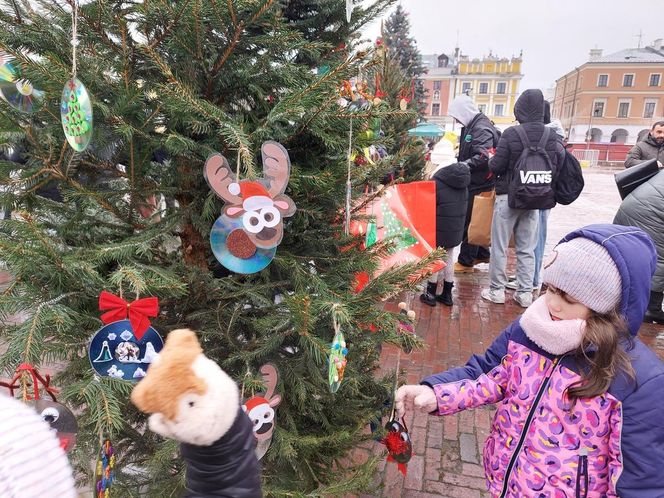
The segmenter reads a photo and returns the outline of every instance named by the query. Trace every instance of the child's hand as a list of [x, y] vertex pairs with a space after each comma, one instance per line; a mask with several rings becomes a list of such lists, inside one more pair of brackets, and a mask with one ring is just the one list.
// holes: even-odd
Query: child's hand
[[407, 406], [413, 406], [416, 410], [429, 413], [437, 409], [438, 405], [437, 399], [433, 389], [425, 385], [403, 385], [397, 391], [395, 401], [395, 407], [399, 420], [404, 414]]

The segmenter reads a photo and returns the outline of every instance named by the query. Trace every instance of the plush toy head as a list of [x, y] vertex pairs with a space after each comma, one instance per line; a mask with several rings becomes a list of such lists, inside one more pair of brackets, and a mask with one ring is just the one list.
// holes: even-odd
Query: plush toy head
[[164, 347], [150, 367], [145, 377], [136, 385], [131, 395], [131, 400], [141, 411], [151, 414], [149, 421], [149, 428], [156, 433], [179, 441], [201, 446], [211, 445], [225, 434], [234, 422], [239, 408], [239, 392], [236, 384], [219, 366], [204, 355], [194, 332], [188, 329], [179, 329], [171, 332], [168, 336]]

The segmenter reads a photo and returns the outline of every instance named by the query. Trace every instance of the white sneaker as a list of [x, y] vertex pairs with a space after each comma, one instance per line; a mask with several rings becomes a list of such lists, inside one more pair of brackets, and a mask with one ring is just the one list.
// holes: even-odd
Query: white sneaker
[[488, 288], [490, 289], [483, 289], [481, 292], [481, 298], [492, 302], [498, 304], [505, 304], [505, 295], [504, 290], [498, 290]]
[[528, 308], [532, 303], [533, 299], [532, 293], [527, 292], [525, 293], [515, 293], [513, 298], [515, 302], [524, 308]]
[[[510, 279], [506, 285], [504, 286], [508, 289], [513, 290], [517, 290], [518, 288], [518, 284], [516, 279]], [[532, 291], [540, 290], [541, 286], [542, 285], [538, 286], [533, 286]]]

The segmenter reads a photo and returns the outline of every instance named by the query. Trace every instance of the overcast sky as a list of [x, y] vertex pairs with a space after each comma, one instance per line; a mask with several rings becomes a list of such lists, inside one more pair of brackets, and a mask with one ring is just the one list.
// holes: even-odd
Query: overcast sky
[[[509, 57], [523, 51], [524, 64], [523, 69], [524, 76], [520, 89], [553, 87], [555, 80], [587, 61], [590, 48], [602, 48], [606, 54], [638, 46], [638, 33], [643, 32], [642, 46], [649, 45], [657, 38], [664, 38], [664, 1], [660, 0], [421, 0], [401, 0], [401, 4], [410, 15], [411, 35], [416, 38], [421, 54], [453, 52], [459, 31], [459, 42], [462, 52], [472, 57], [480, 57], [492, 50], [495, 55]], [[379, 21], [367, 27], [364, 34], [373, 39], [379, 34]]]

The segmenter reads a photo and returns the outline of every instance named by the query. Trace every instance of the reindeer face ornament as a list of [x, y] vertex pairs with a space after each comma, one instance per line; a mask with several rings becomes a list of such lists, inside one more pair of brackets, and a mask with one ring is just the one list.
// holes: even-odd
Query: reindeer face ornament
[[266, 387], [266, 393], [263, 395], [255, 395], [250, 398], [242, 405], [242, 409], [246, 412], [253, 425], [253, 432], [257, 442], [256, 451], [257, 458], [260, 459], [265, 455], [270, 446], [276, 422], [276, 407], [280, 404], [282, 400], [281, 396], [275, 393], [278, 382], [278, 373], [276, 367], [272, 364], [267, 363], [260, 368]]
[[249, 274], [262, 270], [271, 262], [283, 237], [283, 220], [295, 213], [296, 207], [291, 198], [284, 194], [288, 183], [290, 172], [290, 161], [286, 149], [276, 142], [269, 141], [262, 144], [262, 158], [264, 177], [258, 180], [242, 180], [238, 182], [225, 157], [220, 154], [211, 155], [206, 162], [204, 173], [210, 188], [226, 203], [211, 232], [211, 245], [214, 255], [221, 264], [230, 270], [238, 273]]

